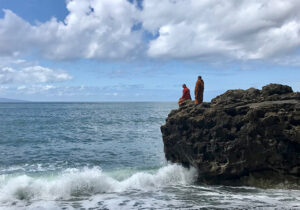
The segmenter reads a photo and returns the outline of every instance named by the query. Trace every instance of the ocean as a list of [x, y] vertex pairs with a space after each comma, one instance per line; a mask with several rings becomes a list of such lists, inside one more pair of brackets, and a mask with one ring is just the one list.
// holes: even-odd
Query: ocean
[[177, 108], [177, 103], [172, 103], [146, 102], [142, 103], [0, 103], [0, 209], [113, 209], [217, 209], [300, 209], [300, 190], [285, 189], [284, 185], [271, 189], [263, 189], [251, 187], [210, 186], [195, 182], [197, 173], [196, 169], [186, 169], [179, 165], [168, 163], [164, 157], [163, 146], [160, 128], [171, 110]]

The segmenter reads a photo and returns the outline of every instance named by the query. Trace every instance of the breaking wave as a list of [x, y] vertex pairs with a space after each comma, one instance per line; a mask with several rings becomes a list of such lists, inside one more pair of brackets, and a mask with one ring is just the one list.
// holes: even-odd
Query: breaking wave
[[[99, 167], [79, 169], [65, 169], [62, 173], [54, 175], [49, 174], [46, 176], [12, 175], [2, 175], [0, 182], [0, 202], [3, 203], [18, 201], [47, 200], [67, 200], [76, 197], [81, 197], [107, 193], [122, 192], [132, 189], [137, 190], [153, 190], [172, 185], [184, 185], [193, 183], [195, 181], [196, 173], [196, 169], [187, 169], [177, 165], [167, 165], [154, 172], [138, 172], [126, 178], [119, 180], [114, 175], [103, 172]], [[121, 175], [122, 171], [120, 171], [119, 176]], [[115, 171], [114, 174], [118, 174]]]

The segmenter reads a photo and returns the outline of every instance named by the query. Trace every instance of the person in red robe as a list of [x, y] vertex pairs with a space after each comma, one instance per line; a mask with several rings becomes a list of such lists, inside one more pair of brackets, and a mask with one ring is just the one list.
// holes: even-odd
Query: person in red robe
[[181, 98], [179, 99], [178, 104], [181, 105], [184, 101], [189, 100], [191, 100], [190, 90], [187, 88], [186, 84], [184, 84], [182, 85], [183, 89], [183, 93]]

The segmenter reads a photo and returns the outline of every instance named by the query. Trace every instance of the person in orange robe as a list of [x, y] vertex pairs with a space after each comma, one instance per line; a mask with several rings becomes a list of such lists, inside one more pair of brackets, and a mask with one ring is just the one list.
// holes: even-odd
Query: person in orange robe
[[190, 90], [187, 88], [186, 84], [184, 84], [182, 85], [183, 91], [183, 93], [181, 98], [179, 99], [178, 104], [181, 105], [183, 101], [184, 102], [186, 100], [191, 100]]
[[204, 81], [203, 81], [201, 76], [198, 76], [198, 79], [195, 86], [195, 104], [201, 104], [203, 101], [204, 84]]

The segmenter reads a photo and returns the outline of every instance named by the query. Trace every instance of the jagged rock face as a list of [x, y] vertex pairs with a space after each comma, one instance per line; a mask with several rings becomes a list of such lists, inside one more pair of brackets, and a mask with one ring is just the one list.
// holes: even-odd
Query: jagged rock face
[[230, 90], [223, 94], [215, 98], [209, 103], [205, 103], [198, 105], [188, 102], [184, 103], [179, 109], [171, 111], [166, 121], [166, 124], [161, 127], [163, 138], [165, 155], [167, 160], [187, 166], [193, 166], [198, 169], [199, 181], [212, 184], [234, 184], [253, 185], [249, 180], [258, 179], [268, 179], [276, 183], [287, 179], [295, 181], [299, 184], [300, 176], [300, 92], [293, 92], [289, 86], [271, 84], [262, 88], [262, 90], [251, 88], [247, 90]]

